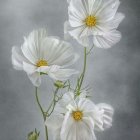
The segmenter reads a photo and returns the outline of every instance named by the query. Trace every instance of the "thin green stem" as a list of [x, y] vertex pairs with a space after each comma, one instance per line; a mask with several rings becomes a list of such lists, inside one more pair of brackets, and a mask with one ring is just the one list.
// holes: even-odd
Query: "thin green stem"
[[85, 46], [84, 51], [84, 63], [83, 70], [80, 76], [77, 81], [76, 92], [77, 92], [76, 95], [79, 95], [80, 94], [80, 90], [82, 86], [85, 74], [86, 68], [86, 66], [87, 62], [86, 64], [87, 58], [87, 50]]
[[[36, 99], [37, 102], [43, 117], [44, 123], [46, 119], [46, 117], [44, 111], [40, 103], [38, 96], [38, 89], [39, 88], [35, 87], [35, 91]], [[45, 128], [46, 140], [48, 140], [48, 133], [47, 126], [45, 126]]]
[[[60, 88], [56, 88], [56, 91], [55, 89], [53, 100], [50, 105], [47, 111], [47, 113], [50, 111], [51, 107], [53, 108], [52, 109], [50, 113], [47, 115], [50, 116], [54, 110], [56, 103], [56, 99], [55, 99], [58, 91], [59, 89]], [[53, 105], [54, 106], [52, 106], [52, 105]]]

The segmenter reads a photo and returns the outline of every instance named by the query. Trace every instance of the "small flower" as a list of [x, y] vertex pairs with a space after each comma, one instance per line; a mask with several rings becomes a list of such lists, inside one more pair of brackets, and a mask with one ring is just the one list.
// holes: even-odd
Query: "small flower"
[[117, 10], [120, 4], [120, 0], [86, 0], [68, 0], [69, 5], [68, 9], [69, 19], [65, 24], [65, 28], [64, 30], [65, 34], [69, 34], [85, 47], [92, 45], [93, 45], [100, 48], [109, 48], [121, 40], [121, 33], [115, 29], [119, 28], [118, 27], [120, 23], [124, 18], [124, 15], [121, 13], [117, 13]]
[[67, 69], [65, 68], [71, 65], [76, 61], [79, 56], [75, 53], [74, 52], [70, 44], [64, 41], [60, 41], [60, 40], [53, 37], [51, 37], [47, 36], [47, 33], [45, 29], [39, 29], [41, 30], [36, 30], [30, 33], [28, 37], [24, 39], [24, 42], [21, 48], [17, 47], [13, 47], [12, 50], [12, 63], [15, 69], [20, 70], [24, 70], [27, 74], [29, 78], [32, 82], [34, 85], [38, 87], [41, 83], [41, 75], [47, 75], [51, 77], [52, 79], [57, 80], [62, 80], [60, 81], [66, 80], [72, 75], [77, 73], [77, 71], [72, 69]]
[[75, 100], [74, 97], [74, 93], [70, 92], [68, 93], [67, 93], [63, 96], [62, 100], [60, 100], [56, 106], [55, 112], [48, 118], [47, 118], [46, 122], [45, 122], [49, 129], [54, 132], [54, 140], [69, 140], [73, 139], [84, 140], [96, 140], [96, 137], [94, 131], [96, 130], [100, 131], [104, 131], [106, 129], [111, 127], [112, 123], [113, 108], [109, 105], [103, 103], [95, 105], [92, 101], [88, 99], [83, 96], [78, 96]]

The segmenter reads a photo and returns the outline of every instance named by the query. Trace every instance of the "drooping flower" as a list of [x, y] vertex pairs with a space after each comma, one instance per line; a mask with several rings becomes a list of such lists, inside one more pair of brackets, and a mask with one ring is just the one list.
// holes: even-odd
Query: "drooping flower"
[[60, 80], [62, 81], [67, 79], [72, 75], [77, 73], [77, 71], [72, 69], [65, 68], [73, 64], [77, 59], [79, 57], [78, 54], [74, 53], [72, 46], [68, 43], [64, 41], [60, 41], [60, 40], [53, 37], [51, 37], [47, 36], [47, 31], [44, 29], [40, 29], [32, 32], [31, 32], [27, 38], [24, 38], [24, 42], [21, 48], [17, 47], [13, 47], [12, 50], [12, 63], [15, 69], [20, 70], [24, 70], [34, 85], [38, 87], [41, 83], [41, 76], [42, 74], [46, 74], [55, 80]]
[[78, 98], [74, 99], [74, 93], [72, 92], [68, 92], [63, 96], [62, 100], [60, 100], [56, 106], [54, 113], [48, 118], [47, 118], [45, 123], [52, 132], [53, 132], [54, 140], [96, 140], [96, 137], [94, 131], [96, 130], [100, 131], [104, 131], [107, 128], [111, 127], [112, 123], [113, 108], [110, 105], [102, 103], [100, 104], [95, 105], [92, 101], [88, 99], [83, 96], [77, 97]]
[[82, 45], [85, 47], [92, 45], [96, 47], [103, 48], [109, 48], [119, 42], [121, 38], [121, 33], [115, 29], [119, 28], [118, 27], [120, 23], [124, 18], [124, 14], [116, 12], [120, 4], [120, 0], [68, 0], [69, 5], [68, 10], [69, 18], [67, 22], [65, 22], [64, 32], [69, 34], [74, 38]]

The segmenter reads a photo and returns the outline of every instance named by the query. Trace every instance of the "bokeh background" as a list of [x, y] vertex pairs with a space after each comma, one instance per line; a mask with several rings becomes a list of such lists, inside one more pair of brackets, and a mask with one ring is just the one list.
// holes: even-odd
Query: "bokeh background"
[[[0, 140], [26, 140], [28, 132], [36, 128], [41, 131], [40, 140], [44, 140], [44, 130], [42, 118], [35, 100], [34, 88], [24, 72], [17, 71], [12, 68], [11, 59], [11, 49], [13, 45], [20, 46], [23, 42], [23, 36], [27, 36], [31, 30], [43, 27], [47, 27], [49, 35], [58, 36], [63, 39], [63, 24], [67, 17], [67, 4], [66, 0], [0, 0]], [[121, 0], [119, 11], [125, 13], [126, 17], [119, 27], [119, 29], [122, 33], [123, 38], [118, 44], [110, 49], [104, 49], [94, 48], [91, 55], [88, 59], [88, 69], [86, 75], [86, 79], [85, 86], [89, 84], [91, 88], [90, 93], [94, 102], [97, 103], [104, 102], [112, 105], [115, 109], [114, 121], [112, 128], [104, 132], [98, 133], [96, 134], [98, 140], [140, 140], [140, 25], [140, 0]], [[52, 81], [47, 78], [41, 87], [40, 99], [44, 107], [47, 107], [52, 97], [53, 84]], [[76, 65], [72, 66], [77, 69], [81, 69], [83, 60], [82, 55], [83, 50], [77, 42], [71, 39], [70, 42], [73, 43], [75, 50], [81, 54], [81, 58]], [[52, 140], [51, 135], [50, 136], [50, 140]], [[73, 77], [73, 82], [75, 81]]]

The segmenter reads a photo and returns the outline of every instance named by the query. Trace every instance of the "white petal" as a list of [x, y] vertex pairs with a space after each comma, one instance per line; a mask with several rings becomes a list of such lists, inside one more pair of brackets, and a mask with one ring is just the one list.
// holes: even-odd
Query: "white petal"
[[104, 22], [102, 23], [109, 21], [113, 19], [115, 15], [120, 4], [120, 1], [118, 0], [107, 0], [109, 1], [104, 1], [104, 3], [102, 7], [100, 8], [96, 14], [96, 17], [98, 17], [98, 22]]
[[64, 107], [65, 107], [69, 104], [74, 100], [74, 93], [70, 91], [70, 92], [65, 93], [62, 98], [60, 104]]
[[94, 121], [91, 117], [85, 117], [84, 116], [83, 121], [89, 128], [91, 132], [90, 131], [91, 135], [91, 140], [96, 140], [96, 137], [94, 131], [94, 124], [95, 126]]
[[93, 136], [93, 132], [91, 128], [88, 124], [83, 121], [79, 121], [76, 126], [77, 126], [76, 132], [77, 136], [77, 139], [75, 140], [96, 140], [96, 138], [94, 134]]
[[78, 107], [82, 110], [84, 111], [82, 112], [89, 112], [94, 111], [95, 107], [95, 104], [93, 102], [86, 98], [80, 98], [79, 102], [78, 103]]
[[92, 45], [92, 40], [90, 40], [90, 37], [86, 36], [85, 36], [81, 38], [78, 38], [78, 42], [84, 47], [88, 47]]
[[41, 83], [41, 78], [40, 73], [36, 71], [36, 67], [34, 65], [24, 62], [23, 63], [23, 68], [24, 70], [27, 74], [29, 78], [30, 79], [34, 86], [39, 87]]
[[60, 49], [59, 44], [61, 43], [57, 38], [51, 37], [46, 37], [43, 41], [41, 45], [41, 52], [43, 59], [47, 60], [48, 64], [51, 65], [52, 61], [56, 59], [60, 54]]
[[63, 122], [63, 118], [64, 119], [62, 115], [53, 114], [48, 118], [47, 116], [45, 123], [46, 126], [50, 129], [52, 130], [50, 131], [54, 131], [58, 129], [62, 129], [61, 128]]
[[94, 0], [94, 3], [92, 7], [91, 15], [95, 15], [97, 11], [101, 8], [102, 2], [102, 0]]
[[38, 67], [36, 71], [40, 73], [40, 72], [44, 73], [48, 73], [47, 74], [51, 72], [57, 72], [60, 68], [60, 66], [54, 65], [52, 66], [44, 66]]
[[23, 68], [26, 73], [31, 74], [36, 72], [36, 66], [33, 65], [25, 62], [23, 62]]
[[93, 38], [94, 44], [95, 46], [101, 48], [110, 48], [111, 47], [120, 41], [121, 37], [121, 33], [119, 31], [113, 30], [111, 31], [110, 31], [101, 36], [101, 35], [94, 36], [94, 40]]
[[36, 72], [37, 73], [28, 74], [28, 76], [31, 81], [35, 87], [39, 87], [41, 83], [41, 79], [40, 74]]
[[40, 30], [35, 30], [31, 32], [27, 38], [24, 38], [24, 43], [22, 47], [21, 48], [24, 55], [32, 64], [36, 64], [38, 60], [40, 60], [42, 57], [42, 44], [44, 41], [44, 40], [47, 36], [47, 34], [46, 29], [38, 29]]
[[86, 28], [86, 26], [82, 26], [80, 27], [74, 28], [71, 30], [69, 30], [69, 34], [74, 38], [76, 39], [81, 37], [83, 32]]
[[55, 111], [58, 112], [65, 114], [67, 110], [67, 108], [66, 108], [68, 104], [71, 104], [69, 103], [73, 102], [74, 97], [74, 93], [72, 92], [68, 92], [64, 94], [62, 98], [57, 104], [55, 108]]
[[72, 27], [76, 27], [81, 26], [83, 21], [86, 17], [87, 16], [87, 12], [81, 0], [75, 1], [76, 0], [71, 0], [68, 8], [69, 18], [70, 20], [69, 21]]
[[112, 27], [110, 28], [113, 29], [117, 29], [119, 25], [125, 17], [125, 15], [121, 13], [117, 13], [114, 18], [114, 19], [108, 26]]
[[74, 74], [78, 74], [78, 71], [71, 69], [59, 69], [56, 71], [54, 71], [50, 69], [51, 70], [47, 72], [50, 77], [56, 80], [60, 80], [64, 81], [68, 79], [68, 78]]
[[20, 48], [16, 47], [13, 47], [12, 50], [12, 61], [13, 67], [17, 70], [23, 70], [23, 62], [25, 59], [22, 53]]
[[[63, 41], [57, 46], [58, 50], [58, 51], [56, 55], [54, 54], [53, 53], [54, 57], [51, 63], [51, 65], [58, 65], [64, 68], [65, 67], [69, 66], [73, 64], [78, 60], [79, 56], [77, 53], [75, 53], [70, 43], [68, 43], [64, 41]], [[56, 49], [54, 52], [55, 54]]]
[[110, 128], [112, 125], [112, 117], [114, 113], [114, 110], [110, 105], [103, 103], [99, 104], [98, 103], [97, 107], [99, 110], [100, 111], [104, 112], [103, 113], [102, 115], [103, 127], [105, 129]]
[[71, 128], [74, 123], [74, 121], [72, 117], [71, 118], [71, 113], [69, 112], [67, 112], [64, 118], [64, 120], [62, 126], [60, 135], [61, 139], [62, 140], [66, 140], [71, 130]]
[[68, 21], [65, 21], [64, 24], [64, 39], [67, 40], [71, 38], [70, 34], [68, 33], [69, 29], [70, 31], [71, 29], [70, 25]]

